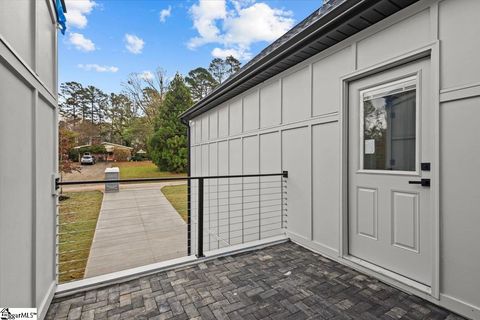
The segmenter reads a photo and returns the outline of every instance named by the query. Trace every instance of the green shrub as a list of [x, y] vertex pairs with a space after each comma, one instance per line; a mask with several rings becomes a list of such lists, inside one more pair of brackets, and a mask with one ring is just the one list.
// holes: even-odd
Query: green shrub
[[113, 153], [116, 161], [125, 161], [129, 160], [130, 156], [131, 156], [131, 152], [128, 150], [127, 149], [115, 148]]
[[138, 153], [133, 156], [132, 156], [130, 160], [133, 161], [143, 161], [148, 160], [148, 156], [145, 154], [138, 154]]

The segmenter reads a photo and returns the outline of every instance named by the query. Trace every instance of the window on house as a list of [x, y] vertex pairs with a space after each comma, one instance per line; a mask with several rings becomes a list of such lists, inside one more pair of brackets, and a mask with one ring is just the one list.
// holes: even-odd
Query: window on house
[[363, 124], [361, 127], [363, 139], [363, 169], [374, 170], [415, 171], [416, 165], [417, 118], [416, 113], [417, 89], [415, 76], [406, 79], [361, 92], [362, 110], [361, 115]]

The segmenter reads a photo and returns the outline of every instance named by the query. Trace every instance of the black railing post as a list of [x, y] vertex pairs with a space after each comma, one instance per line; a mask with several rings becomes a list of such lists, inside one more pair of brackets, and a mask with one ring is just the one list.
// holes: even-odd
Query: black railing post
[[[191, 184], [191, 180], [189, 179], [187, 181], [187, 254], [189, 257], [192, 253], [191, 246], [191, 205], [192, 201]], [[187, 174], [189, 178], [191, 176], [191, 132], [190, 125], [189, 121], [181, 121], [187, 128]]]
[[187, 182], [187, 255], [189, 256], [192, 254], [191, 249], [191, 205], [192, 199], [191, 186], [191, 182], [190, 178]]
[[199, 178], [198, 181], [198, 242], [197, 246], [198, 251], [197, 253], [197, 257], [202, 257], [204, 256], [203, 251], [203, 233], [204, 225], [203, 227], [204, 213], [204, 178]]
[[287, 214], [284, 214], [285, 208], [285, 201], [284, 194], [285, 196], [284, 183], [284, 179], [287, 179], [288, 177], [288, 171], [283, 171], [282, 174], [281, 181], [280, 179], [281, 191], [281, 229], [283, 229], [285, 228], [284, 217]]

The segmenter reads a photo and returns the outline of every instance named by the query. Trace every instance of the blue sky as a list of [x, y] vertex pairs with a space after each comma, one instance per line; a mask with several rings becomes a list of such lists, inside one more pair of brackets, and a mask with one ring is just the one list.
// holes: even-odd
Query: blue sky
[[106, 92], [118, 92], [122, 89], [121, 85], [130, 73], [141, 73], [148, 77], [156, 68], [161, 67], [172, 77], [177, 71], [185, 75], [191, 69], [201, 66], [206, 67], [214, 56], [221, 57], [232, 54], [245, 63], [275, 39], [307, 16], [321, 5], [322, 0], [189, 0], [182, 1], [153, 0], [66, 0], [68, 27], [66, 35], [59, 34], [59, 70], [60, 82], [76, 81], [86, 85], [94, 85]]

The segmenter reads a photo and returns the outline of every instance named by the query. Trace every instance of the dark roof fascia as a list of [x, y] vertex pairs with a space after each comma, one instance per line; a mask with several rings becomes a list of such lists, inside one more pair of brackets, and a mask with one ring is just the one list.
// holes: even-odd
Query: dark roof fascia
[[[66, 5], [65, 0], [60, 0], [62, 7], [62, 11], [65, 13], [67, 13], [67, 9]], [[51, 0], [52, 5], [53, 3], [53, 8], [55, 8], [55, 10], [54, 10], [58, 20], [57, 6], [57, 1], [55, 0]]]
[[213, 92], [180, 115], [182, 122], [186, 123], [191, 119], [216, 106], [215, 101], [223, 96], [227, 92], [234, 87], [238, 86], [254, 76], [266, 70], [291, 54], [297, 51], [319, 35], [327, 28], [335, 24], [340, 24], [344, 22], [343, 18], [346, 16], [351, 19], [349, 15], [352, 11], [358, 14], [362, 12], [362, 8], [366, 8], [380, 1], [381, 0], [344, 0], [320, 18], [262, 58], [242, 71], [242, 70], [216, 89]]
[[61, 0], [63, 11], [65, 13], [67, 13], [67, 9], [66, 5], [65, 0]]

